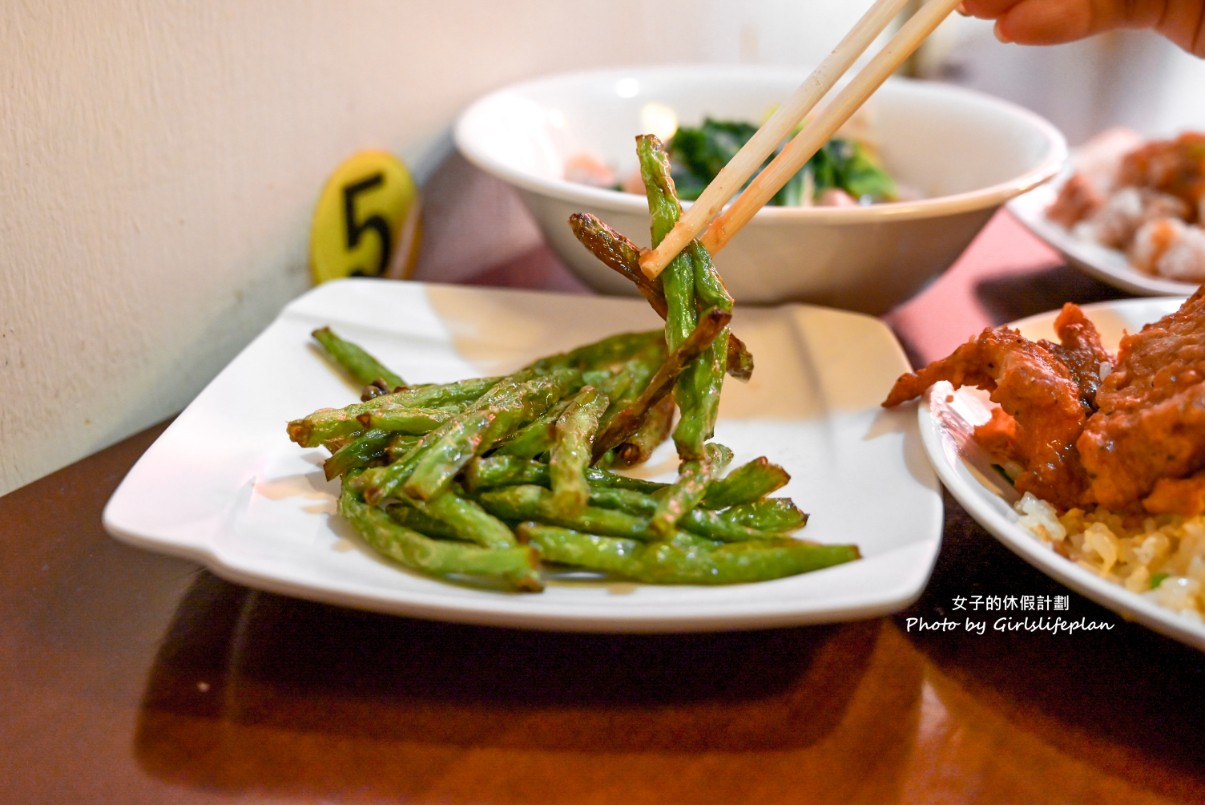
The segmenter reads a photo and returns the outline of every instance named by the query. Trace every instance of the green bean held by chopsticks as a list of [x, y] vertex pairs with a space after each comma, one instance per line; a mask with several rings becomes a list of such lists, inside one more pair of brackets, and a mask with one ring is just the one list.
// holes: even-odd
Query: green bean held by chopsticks
[[[672, 437], [682, 460], [703, 459], [703, 444], [713, 436], [727, 357], [727, 330], [726, 326], [696, 359], [691, 361], [676, 381], [673, 392], [681, 415]], [[732, 301], [716, 276], [705, 249], [695, 241], [671, 261], [660, 276], [667, 307], [665, 323], [666, 343], [671, 350], [687, 339], [698, 323], [700, 303], [731, 314]], [[652, 243], [654, 247], [671, 231], [681, 216], [681, 206], [676, 196], [667, 155], [661, 141], [650, 134], [637, 137], [637, 153], [650, 211]]]
[[[668, 308], [660, 279], [649, 280], [640, 268], [640, 250], [634, 243], [591, 213], [578, 212], [571, 215], [569, 221], [573, 233], [579, 242], [606, 265], [633, 283], [663, 320], [668, 316]], [[746, 345], [729, 331], [726, 364], [727, 374], [739, 380], [749, 380], [754, 368], [753, 358]], [[715, 305], [721, 298], [729, 295], [712, 266], [713, 277], [703, 277], [699, 299], [706, 299], [713, 288], [719, 293], [710, 297]], [[709, 255], [706, 263], [710, 265]]]
[[[630, 404], [610, 417], [594, 442], [593, 454], [596, 461], [613, 448], [617, 447], [639, 430], [642, 423], [666, 395], [671, 394], [682, 375], [707, 348], [718, 332], [726, 326], [731, 317], [729, 313], [713, 309], [706, 312], [696, 323], [694, 328], [668, 355], [642, 391]], [[675, 398], [680, 410], [681, 400]]]

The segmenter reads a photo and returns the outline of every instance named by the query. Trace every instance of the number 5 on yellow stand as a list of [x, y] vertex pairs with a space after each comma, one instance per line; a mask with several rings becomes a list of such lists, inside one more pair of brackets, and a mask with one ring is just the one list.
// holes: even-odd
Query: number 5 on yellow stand
[[411, 276], [421, 240], [421, 215], [419, 194], [413, 178], [403, 163], [389, 152], [367, 149], [354, 155], [338, 166], [321, 192], [312, 223], [310, 242], [310, 268], [314, 283], [351, 276], [383, 277], [405, 279]]

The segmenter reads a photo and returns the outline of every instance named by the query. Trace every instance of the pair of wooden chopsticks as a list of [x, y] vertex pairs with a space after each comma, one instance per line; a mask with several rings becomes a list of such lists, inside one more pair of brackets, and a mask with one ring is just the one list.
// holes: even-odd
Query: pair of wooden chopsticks
[[782, 141], [802, 121], [903, 9], [910, 0], [877, 0], [788, 100], [781, 106], [722, 169], [656, 248], [641, 253], [640, 269], [652, 280], [697, 236], [712, 254], [718, 251], [778, 192], [916, 49], [959, 4], [961, 0], [926, 0], [887, 42], [823, 109], [798, 132], [725, 211], [724, 207]]

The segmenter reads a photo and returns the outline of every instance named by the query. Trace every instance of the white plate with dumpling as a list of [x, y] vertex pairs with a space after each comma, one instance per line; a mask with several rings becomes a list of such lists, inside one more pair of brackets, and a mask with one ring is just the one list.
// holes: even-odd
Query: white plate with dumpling
[[[1055, 249], [1073, 266], [1097, 279], [1129, 293], [1145, 296], [1182, 296], [1190, 294], [1205, 281], [1205, 230], [1198, 226], [1163, 225], [1165, 234], [1175, 228], [1176, 250], [1163, 258], [1165, 272], [1178, 272], [1180, 276], [1161, 275], [1138, 266], [1143, 257], [1102, 244], [1095, 235], [1104, 224], [1100, 222], [1084, 223], [1069, 229], [1049, 217], [1048, 210], [1058, 197], [1065, 183], [1077, 169], [1098, 177], [1105, 177], [1116, 165], [1125, 151], [1142, 142], [1141, 136], [1129, 130], [1110, 130], [1074, 150], [1067, 170], [1051, 181], [1011, 201], [1006, 207], [1028, 229]], [[1129, 213], [1122, 208], [1134, 199], [1123, 194], [1113, 200], [1112, 218], [1125, 218]], [[1147, 228], [1138, 239], [1148, 246], [1153, 229]]]

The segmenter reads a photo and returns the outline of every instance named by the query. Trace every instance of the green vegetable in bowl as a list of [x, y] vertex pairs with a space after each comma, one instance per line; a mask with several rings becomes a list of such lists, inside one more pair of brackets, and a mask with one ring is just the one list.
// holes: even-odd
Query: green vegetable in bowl
[[[848, 137], [833, 137], [775, 196], [769, 204], [775, 206], [801, 206], [812, 204], [826, 190], [841, 190], [861, 204], [894, 200], [897, 193], [896, 184], [864, 142]], [[758, 126], [747, 122], [706, 118], [700, 126], [679, 128], [667, 145], [678, 195], [683, 200], [695, 200], [721, 170], [757, 130]]]

